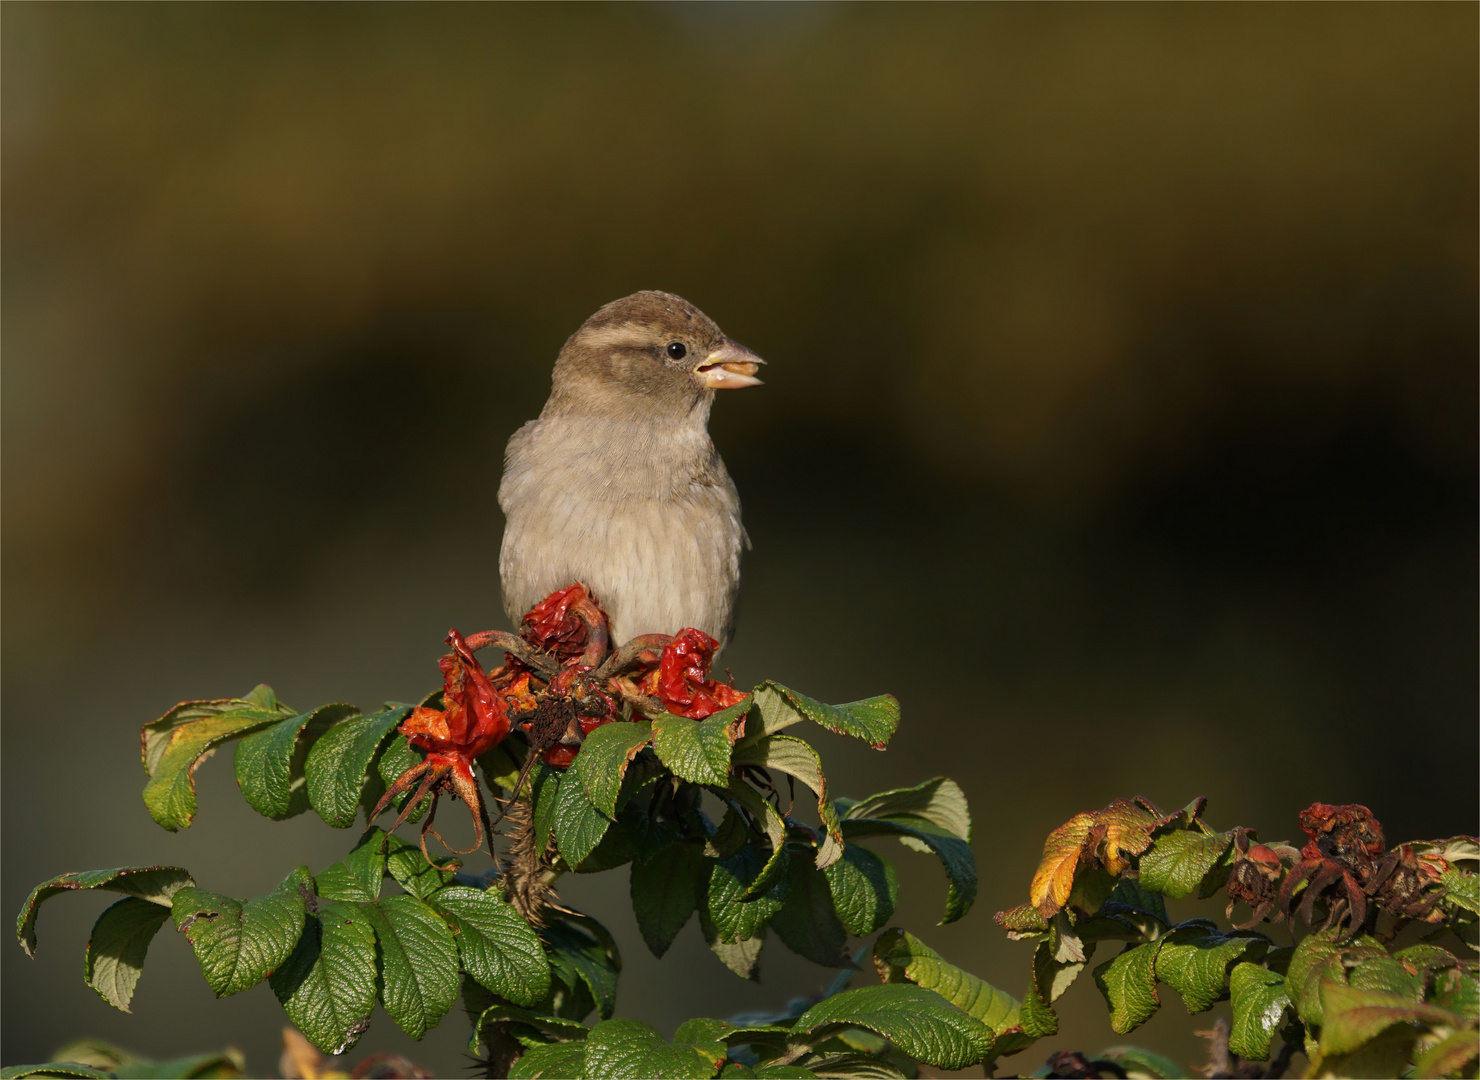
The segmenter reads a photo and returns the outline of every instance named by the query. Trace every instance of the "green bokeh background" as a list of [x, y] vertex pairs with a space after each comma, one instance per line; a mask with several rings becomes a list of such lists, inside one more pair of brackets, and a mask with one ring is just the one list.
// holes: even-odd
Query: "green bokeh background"
[[[835, 792], [854, 795], [948, 773], [971, 797], [983, 890], [971, 917], [937, 928], [945, 883], [931, 861], [900, 849], [902, 923], [960, 964], [1020, 994], [1028, 958], [989, 918], [1023, 899], [1044, 834], [1075, 812], [1138, 793], [1170, 807], [1207, 794], [1211, 821], [1288, 837], [1309, 801], [1369, 803], [1395, 840], [1476, 830], [1477, 10], [1474, 5], [305, 5], [3, 6], [4, 910], [59, 871], [160, 861], [188, 866], [209, 889], [257, 896], [301, 861], [320, 868], [352, 843], [311, 816], [275, 826], [240, 801], [225, 756], [202, 767], [197, 826], [173, 836], [151, 824], [138, 798], [137, 727], [180, 699], [238, 693], [266, 680], [291, 704], [415, 698], [433, 686], [443, 633], [499, 626], [497, 484], [504, 440], [542, 404], [555, 351], [597, 305], [643, 287], [679, 291], [769, 361], [766, 387], [719, 400], [711, 428], [742, 493], [751, 537], [739, 636], [723, 659], [742, 685], [770, 676], [830, 701], [896, 692], [906, 719], [887, 755], [818, 733]], [[4, 1061], [39, 1061], [66, 1038], [91, 1033], [158, 1057], [237, 1044], [260, 1075], [275, 1068], [282, 1014], [267, 987], [212, 1001], [183, 940], [161, 933], [129, 1018], [111, 1010], [80, 982], [80, 953], [103, 898], [59, 897], [42, 914], [37, 962], [10, 946], [3, 969]], [[611, 924], [628, 961], [618, 1010], [670, 1032], [683, 1017], [774, 1006], [828, 978], [772, 942], [757, 986], [724, 971], [690, 927], [661, 964], [640, 944], [621, 872], [571, 882], [564, 895]], [[456, 1014], [419, 1046], [379, 1013], [359, 1050], [398, 1049], [443, 1075], [462, 1075], [464, 1027]], [[1064, 1033], [1015, 1062], [1117, 1042], [1089, 980], [1064, 999]], [[1199, 1028], [1172, 993], [1133, 1041], [1199, 1064]]]

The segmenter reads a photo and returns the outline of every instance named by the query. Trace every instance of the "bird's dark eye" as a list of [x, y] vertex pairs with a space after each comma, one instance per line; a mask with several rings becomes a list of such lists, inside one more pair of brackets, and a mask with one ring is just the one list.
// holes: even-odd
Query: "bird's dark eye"
[[683, 343], [675, 341], [667, 345], [666, 351], [669, 356], [676, 360], [683, 359], [687, 353], [686, 347]]

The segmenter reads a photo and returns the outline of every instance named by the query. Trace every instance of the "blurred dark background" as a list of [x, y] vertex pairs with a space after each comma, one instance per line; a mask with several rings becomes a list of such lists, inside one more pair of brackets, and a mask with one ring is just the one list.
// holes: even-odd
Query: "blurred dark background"
[[[770, 676], [832, 701], [896, 692], [906, 721], [887, 755], [818, 733], [836, 792], [854, 795], [950, 773], [971, 797], [983, 885], [971, 917], [937, 928], [945, 884], [926, 857], [889, 851], [906, 876], [899, 922], [969, 969], [1020, 994], [1029, 958], [989, 917], [1022, 900], [1045, 833], [1075, 812], [1138, 793], [1169, 807], [1206, 793], [1211, 821], [1288, 837], [1309, 801], [1369, 803], [1395, 841], [1477, 828], [1477, 10], [1474, 5], [600, 5], [37, 5], [3, 6], [4, 882], [7, 913], [37, 880], [64, 870], [161, 861], [187, 866], [212, 890], [257, 896], [300, 861], [321, 868], [353, 842], [310, 816], [279, 826], [254, 816], [234, 790], [227, 753], [201, 769], [197, 827], [175, 836], [154, 827], [140, 803], [136, 728], [180, 699], [238, 693], [266, 680], [291, 704], [414, 698], [433, 686], [444, 631], [499, 626], [497, 487], [506, 437], [540, 408], [558, 346], [600, 304], [643, 287], [679, 291], [770, 362], [765, 389], [720, 398], [711, 428], [742, 493], [752, 538], [739, 637], [724, 658], [742, 685]], [[155, 1056], [239, 1045], [260, 1074], [275, 1068], [282, 1014], [267, 987], [212, 1001], [183, 940], [161, 933], [129, 1018], [110, 1010], [80, 982], [80, 953], [103, 896], [49, 902], [35, 963], [8, 945], [3, 969], [5, 1062], [41, 1061], [65, 1038], [92, 1033]], [[724, 971], [690, 927], [661, 965], [640, 944], [621, 872], [572, 882], [565, 895], [613, 925], [628, 963], [619, 1010], [670, 1031], [682, 1017], [777, 1005], [828, 977], [771, 943], [759, 987]], [[379, 1014], [359, 1050], [400, 1049], [444, 1075], [460, 1075], [465, 1026], [457, 1013], [419, 1046]], [[1064, 1035], [1012, 1062], [1117, 1042], [1087, 978], [1066, 997]], [[1197, 1019], [1173, 995], [1133, 1041], [1198, 1063]]]

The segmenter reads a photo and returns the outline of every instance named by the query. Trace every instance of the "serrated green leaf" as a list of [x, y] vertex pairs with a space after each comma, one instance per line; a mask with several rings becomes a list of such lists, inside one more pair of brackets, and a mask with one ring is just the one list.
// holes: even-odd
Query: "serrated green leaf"
[[1292, 1008], [1285, 986], [1285, 978], [1254, 963], [1242, 962], [1235, 965], [1229, 977], [1232, 1017], [1232, 1023], [1229, 1034], [1229, 1050], [1245, 1060], [1264, 1061], [1268, 1059], [1272, 1037], [1283, 1026], [1287, 1014]]
[[554, 833], [559, 794], [564, 774], [560, 771], [540, 762], [534, 767], [531, 782], [532, 815], [531, 820], [535, 835], [535, 849], [541, 852], [545, 851], [550, 837]]
[[1200, 1013], [1210, 1008], [1224, 996], [1229, 965], [1240, 958], [1254, 946], [1263, 944], [1263, 938], [1240, 934], [1226, 935], [1197, 926], [1175, 929], [1162, 939], [1155, 961], [1155, 976], [1175, 990], [1182, 998], [1189, 1014]]
[[144, 759], [149, 780], [143, 791], [143, 802], [156, 822], [172, 832], [190, 826], [196, 810], [195, 771], [220, 744], [282, 720], [284, 714], [274, 709], [265, 709], [246, 701], [185, 703], [144, 728]]
[[[810, 1070], [796, 1065], [785, 1065], [781, 1066], [758, 1066], [751, 1074], [759, 1080], [817, 1080], [818, 1075]], [[737, 1074], [732, 1074], [728, 1067], [721, 1075], [727, 1078]]]
[[857, 802], [847, 801], [842, 815], [846, 818], [889, 818], [901, 815], [927, 821], [964, 841], [970, 842], [972, 829], [968, 803], [958, 784], [946, 777], [937, 777], [915, 786], [877, 793]]
[[717, 1072], [719, 1064], [707, 1050], [695, 1046], [670, 1044], [652, 1027], [640, 1021], [622, 1018], [602, 1021], [593, 1028], [587, 1039], [583, 1076], [608, 1080], [642, 1080], [646, 1078], [671, 1078], [675, 1080], [706, 1080]]
[[946, 911], [940, 922], [944, 925], [957, 920], [967, 913], [974, 902], [977, 889], [976, 863], [969, 843], [923, 819], [900, 815], [888, 818], [842, 819], [842, 833], [847, 842], [874, 836], [894, 836], [914, 851], [928, 850], [938, 857], [947, 876], [948, 888]]
[[425, 901], [443, 887], [451, 883], [462, 864], [460, 860], [451, 858], [435, 863], [429, 862], [419, 846], [391, 833], [386, 842], [386, 870], [406, 892]]
[[583, 1042], [591, 1030], [583, 1024], [556, 1016], [542, 1014], [506, 1003], [496, 1001], [485, 1007], [474, 1016], [473, 1033], [468, 1046], [469, 1054], [479, 1054], [483, 1038], [482, 1033], [488, 1024], [502, 1023], [520, 1025], [556, 1042]]
[[515, 1063], [508, 1074], [509, 1080], [566, 1080], [587, 1075], [585, 1071], [585, 1059], [586, 1045], [584, 1041], [555, 1043], [531, 1048]]
[[645, 860], [635, 862], [632, 868], [629, 885], [634, 914], [643, 939], [655, 957], [661, 958], [696, 909], [702, 882], [700, 875], [707, 870], [697, 844], [675, 841]]
[[39, 884], [32, 890], [18, 915], [16, 925], [17, 940], [28, 956], [33, 956], [36, 945], [35, 923], [41, 903], [60, 892], [99, 889], [134, 896], [169, 908], [175, 891], [195, 884], [189, 873], [182, 868], [167, 866], [147, 866], [143, 867], [123, 867], [101, 870], [64, 873]]
[[[770, 844], [771, 850], [762, 869], [747, 888], [747, 897], [758, 895], [772, 887], [777, 875], [785, 870], [787, 859], [785, 848], [787, 824], [769, 801], [747, 783], [737, 777], [732, 777], [730, 785], [725, 789], [710, 789], [728, 802], [736, 803], [749, 813], [752, 822], [759, 824]], [[748, 831], [741, 826], [738, 841], [732, 849], [721, 853], [711, 850], [711, 845], [706, 845], [705, 852], [722, 858], [732, 856], [747, 840]], [[733, 805], [725, 820], [730, 821]]]
[[885, 860], [867, 848], [855, 844], [846, 846], [840, 859], [824, 869], [836, 913], [849, 932], [860, 937], [867, 936], [888, 922], [895, 910], [898, 896], [898, 882], [893, 867]]
[[348, 828], [354, 823], [366, 784], [370, 767], [384, 743], [411, 711], [412, 706], [398, 706], [384, 711], [343, 721], [328, 730], [310, 749], [305, 766], [306, 788], [310, 804], [326, 823], [337, 828]]
[[550, 969], [541, 942], [527, 922], [494, 889], [480, 890], [454, 884], [439, 891], [431, 903], [452, 927], [463, 969], [487, 989], [519, 1005], [532, 1006], [543, 1000], [550, 991]]
[[1140, 944], [1126, 950], [1110, 961], [1095, 968], [1093, 974], [1094, 980], [1111, 1007], [1111, 1027], [1118, 1034], [1126, 1034], [1151, 1017], [1159, 1007], [1160, 1001], [1156, 986], [1155, 961], [1160, 942]]
[[786, 877], [778, 875], [769, 889], [755, 896], [751, 896], [750, 887], [762, 874], [767, 864], [766, 856], [755, 847], [748, 844], [730, 858], [712, 861], [705, 900], [707, 915], [716, 927], [721, 943], [732, 944], [754, 937], [786, 901]]
[[1456, 867], [1451, 867], [1441, 875], [1440, 882], [1445, 888], [1444, 900], [1450, 905], [1480, 915], [1480, 874], [1464, 871]]
[[1204, 834], [1196, 831], [1180, 830], [1155, 838], [1151, 849], [1141, 856], [1139, 866], [1140, 884], [1145, 888], [1174, 899], [1182, 899], [1198, 891], [1208, 873], [1219, 861], [1232, 843], [1233, 833]]
[[613, 823], [592, 804], [579, 780], [567, 772], [557, 789], [554, 816], [554, 830], [558, 851], [572, 867], [582, 862], [596, 849]]
[[1297, 944], [1289, 962], [1286, 974], [1287, 992], [1302, 1021], [1311, 1026], [1319, 1026], [1322, 1021], [1319, 986], [1322, 980], [1331, 977], [1344, 978], [1344, 969], [1341, 963], [1343, 948], [1333, 941], [1341, 931], [1333, 929], [1309, 933]]
[[628, 767], [639, 752], [653, 740], [649, 721], [640, 721], [605, 724], [591, 732], [583, 743], [567, 775], [574, 773], [581, 783], [590, 802], [608, 818], [614, 818], [617, 812], [618, 798]]
[[652, 744], [659, 761], [676, 775], [693, 783], [709, 784], [722, 787], [728, 785], [732, 748], [743, 731], [745, 713], [751, 704], [746, 700], [699, 722], [670, 714], [652, 720], [651, 731]]
[[882, 980], [889, 983], [909, 982], [939, 994], [952, 1004], [987, 1026], [995, 1037], [993, 1057], [1019, 1051], [1034, 1040], [1015, 1031], [1005, 1034], [1009, 1028], [1022, 1028], [1020, 1001], [975, 976], [947, 962], [917, 938], [901, 929], [891, 929], [880, 936], [874, 947], [874, 963]]
[[1453, 1032], [1420, 1053], [1414, 1064], [1413, 1076], [1421, 1079], [1473, 1075], [1476, 1058], [1480, 1055], [1480, 1042], [1474, 1028], [1470, 1028]]
[[1360, 989], [1382, 991], [1417, 1003], [1423, 999], [1426, 981], [1426, 974], [1412, 972], [1401, 962], [1391, 956], [1382, 956], [1363, 959], [1349, 969], [1346, 980], [1350, 986]]
[[765, 943], [767, 927], [762, 925], [755, 936], [736, 942], [729, 942], [722, 939], [719, 932], [706, 910], [700, 907], [700, 926], [706, 944], [721, 962], [737, 975], [750, 981], [759, 982], [759, 959]]
[[309, 916], [304, 932], [290, 958], [269, 977], [269, 983], [293, 1023], [320, 1051], [331, 1056], [344, 1053], [356, 1043], [367, 1027], [376, 996], [377, 972], [375, 930], [358, 904], [330, 901]]
[[1425, 1024], [1455, 1028], [1463, 1022], [1452, 1013], [1434, 1006], [1409, 1001], [1399, 996], [1379, 991], [1361, 989], [1328, 979], [1321, 982], [1319, 991], [1322, 1000], [1323, 1022], [1320, 1030], [1319, 1047], [1323, 1057], [1350, 1054], [1395, 1025]]
[[862, 739], [877, 749], [884, 749], [898, 726], [900, 713], [898, 701], [892, 695], [883, 695], [859, 701], [835, 706], [822, 703], [772, 681], [767, 681], [756, 688], [753, 697], [761, 720], [755, 732], [757, 737], [768, 735], [804, 719], [811, 720], [829, 731]]
[[146, 775], [154, 775], [158, 770], [162, 757], [171, 744], [173, 734], [177, 729], [201, 720], [240, 710], [256, 710], [265, 714], [274, 713], [280, 717], [292, 715], [293, 711], [272, 699], [272, 704], [264, 704], [264, 699], [257, 697], [255, 691], [243, 698], [186, 701], [178, 704], [159, 719], [144, 725], [141, 730], [141, 759]]
[[1441, 971], [1435, 976], [1433, 989], [1429, 999], [1430, 1003], [1460, 1015], [1474, 1017], [1480, 1014], [1480, 981], [1473, 971], [1455, 968], [1445, 971]]
[[879, 985], [844, 991], [818, 1003], [798, 1018], [793, 1027], [795, 1035], [806, 1035], [837, 1025], [859, 1026], [884, 1036], [908, 1056], [943, 1069], [962, 1069], [992, 1055], [993, 1036], [987, 1027], [934, 992], [908, 983]]
[[771, 735], [737, 749], [732, 758], [732, 765], [749, 764], [777, 771], [798, 779], [812, 790], [817, 800], [817, 807], [824, 834], [815, 857], [816, 867], [822, 869], [837, 861], [843, 850], [843, 839], [837, 810], [827, 792], [827, 782], [822, 772], [820, 758], [814, 748], [803, 740], [787, 735]]
[[787, 895], [784, 904], [771, 916], [770, 924], [784, 944], [792, 951], [817, 964], [827, 967], [854, 967], [846, 951], [847, 933], [834, 912], [832, 900], [825, 875], [807, 860], [791, 859], [788, 868]]
[[117, 902], [104, 911], [95, 923], [87, 948], [85, 963], [85, 980], [106, 1002], [124, 1012], [131, 1012], [129, 1005], [141, 974], [149, 945], [158, 930], [171, 917], [169, 908], [131, 895]]
[[244, 902], [194, 887], [185, 887], [174, 894], [171, 911], [176, 931], [183, 933], [193, 948], [207, 982], [217, 997], [229, 996], [254, 986], [283, 964], [295, 948], [303, 932], [307, 897], [312, 891], [312, 879], [306, 867], [299, 867], [272, 893]]
[[419, 1040], [438, 1023], [458, 998], [459, 954], [450, 928], [434, 909], [412, 896], [400, 895], [359, 906], [372, 927], [379, 947], [380, 997], [384, 1009], [409, 1036]]
[[87, 1080], [114, 1080], [116, 1074], [76, 1063], [63, 1061], [28, 1065], [17, 1065], [0, 1068], [0, 1080], [21, 1080], [21, 1078], [87, 1078]]
[[245, 800], [260, 814], [274, 820], [282, 820], [304, 812], [309, 806], [305, 787], [304, 768], [308, 753], [317, 738], [339, 721], [358, 714], [356, 706], [336, 702], [281, 720], [244, 738], [236, 747], [234, 763], [235, 775]]
[[348, 856], [314, 876], [314, 888], [319, 897], [326, 900], [364, 902], [373, 902], [379, 897], [386, 870], [386, 834], [376, 826], [368, 830]]

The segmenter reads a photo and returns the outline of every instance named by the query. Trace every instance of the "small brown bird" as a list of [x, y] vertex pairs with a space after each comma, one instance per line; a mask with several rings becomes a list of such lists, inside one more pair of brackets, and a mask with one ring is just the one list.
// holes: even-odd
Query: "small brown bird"
[[516, 627], [524, 613], [552, 592], [578, 581], [588, 586], [609, 617], [613, 645], [650, 633], [672, 634], [687, 626], [701, 629], [725, 645], [734, 626], [743, 530], [738, 493], [706, 430], [715, 390], [758, 385], [759, 356], [727, 338], [713, 321], [680, 296], [645, 290], [603, 306], [568, 339], [555, 362], [551, 394], [539, 418], [522, 426], [509, 440], [498, 498], [507, 520], [499, 561], [505, 609]]

